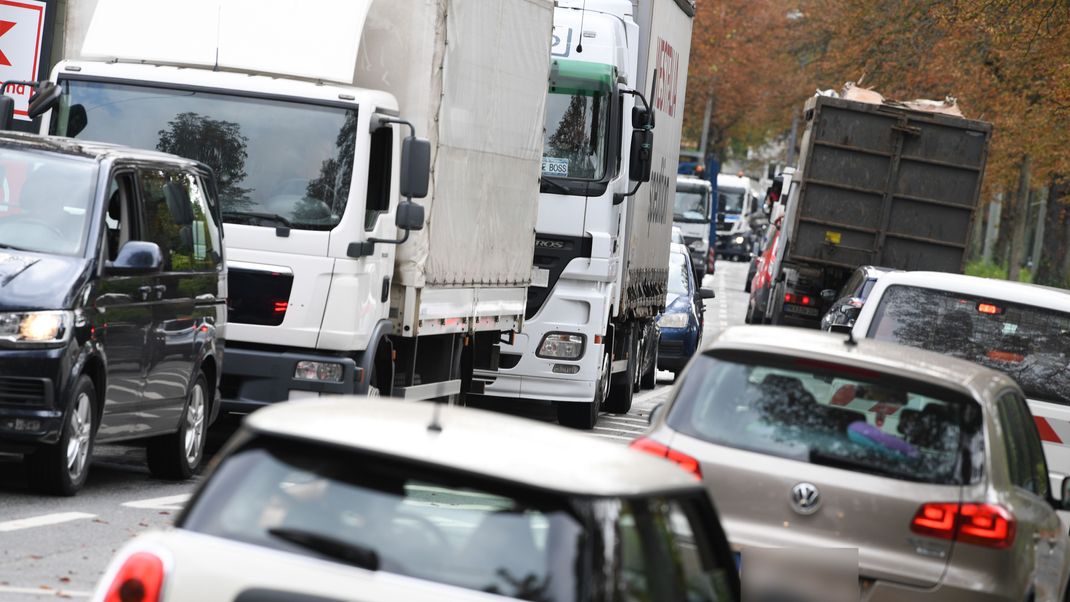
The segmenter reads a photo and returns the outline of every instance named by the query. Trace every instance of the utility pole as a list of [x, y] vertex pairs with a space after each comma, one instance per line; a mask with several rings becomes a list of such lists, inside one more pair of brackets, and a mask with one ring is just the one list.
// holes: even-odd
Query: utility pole
[[1034, 195], [1038, 198], [1037, 207], [1037, 212], [1031, 257], [1031, 264], [1034, 276], [1039, 268], [1045, 233], [1045, 226], [1047, 214], [1047, 190], [1037, 190]]
[[703, 123], [699, 149], [701, 157], [701, 161], [702, 165], [706, 165], [707, 159], [708, 139], [713, 107], [713, 94], [712, 89], [707, 99], [704, 112]]

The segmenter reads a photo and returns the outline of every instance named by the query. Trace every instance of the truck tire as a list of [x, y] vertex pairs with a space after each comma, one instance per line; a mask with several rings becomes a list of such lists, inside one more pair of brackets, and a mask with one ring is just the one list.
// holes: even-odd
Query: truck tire
[[652, 342], [651, 355], [646, 367], [640, 377], [640, 388], [643, 390], [653, 390], [656, 386], [656, 382], [658, 355], [658, 345], [656, 340]]
[[639, 362], [639, 337], [633, 330], [631, 348], [631, 353], [628, 360], [626, 371], [611, 375], [610, 386], [604, 407], [604, 411], [615, 414], [627, 414], [630, 410], [634, 394], [634, 383], [636, 382]]
[[594, 428], [604, 400], [606, 396], [610, 379], [609, 353], [603, 355], [603, 364], [600, 377], [596, 385], [595, 397], [592, 402], [557, 402], [556, 411], [559, 424], [567, 427], [584, 430], [589, 430]]
[[780, 325], [782, 321], [784, 297], [784, 287], [778, 283], [771, 290], [770, 295], [770, 299], [767, 303], [767, 308], [769, 309], [768, 316], [766, 323], [773, 325]]
[[97, 425], [97, 391], [91, 379], [85, 375], [81, 375], [76, 382], [65, 414], [60, 440], [55, 444], [38, 450], [25, 458], [30, 484], [32, 488], [44, 493], [63, 496], [73, 496], [84, 484], [88, 475]]
[[176, 432], [149, 440], [146, 450], [149, 470], [157, 478], [173, 480], [184, 480], [193, 476], [203, 463], [205, 442], [207, 438], [207, 420], [212, 400], [204, 373], [199, 371], [193, 385], [190, 389], [178, 428]]

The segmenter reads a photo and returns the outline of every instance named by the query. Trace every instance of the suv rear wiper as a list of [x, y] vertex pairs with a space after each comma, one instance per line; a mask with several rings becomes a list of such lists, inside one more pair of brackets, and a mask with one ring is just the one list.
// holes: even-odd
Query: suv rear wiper
[[[856, 460], [833, 454], [826, 453], [812, 448], [809, 453], [809, 462], [813, 464], [826, 466], [836, 468], [848, 469], [880, 476], [888, 476], [901, 478], [910, 476], [888, 470], [880, 466], [876, 466], [868, 462]], [[909, 460], [910, 458], [902, 455], [902, 459]]]
[[270, 221], [288, 228], [292, 228], [292, 223], [286, 218], [280, 215], [272, 213], [260, 212], [223, 211], [221, 214], [223, 218], [246, 218], [266, 220]]
[[380, 564], [379, 556], [374, 549], [345, 541], [333, 537], [299, 529], [289, 528], [273, 528], [266, 531], [271, 535], [309, 550], [360, 568], [373, 571], [379, 570]]

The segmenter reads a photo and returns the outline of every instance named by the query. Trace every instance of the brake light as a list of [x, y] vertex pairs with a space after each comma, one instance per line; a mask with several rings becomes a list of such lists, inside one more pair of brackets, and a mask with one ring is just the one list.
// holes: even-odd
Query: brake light
[[116, 573], [105, 597], [105, 602], [159, 602], [165, 574], [163, 561], [154, 554], [147, 552], [137, 552], [128, 557]]
[[700, 463], [694, 458], [688, 455], [672, 449], [664, 445], [646, 437], [641, 437], [632, 441], [629, 447], [658, 457], [665, 458], [677, 464], [682, 468], [693, 475], [697, 480], [701, 480], [702, 475]]
[[991, 315], [999, 315], [1003, 313], [1003, 309], [996, 305], [987, 303], [979, 303], [976, 310], [980, 313]]
[[785, 293], [784, 299], [785, 303], [809, 306], [814, 305], [814, 299], [808, 295], [799, 295], [792, 293]]
[[285, 313], [288, 308], [288, 301], [275, 301], [274, 304], [274, 313]]
[[999, 505], [989, 504], [926, 503], [919, 508], [911, 522], [911, 531], [918, 534], [965, 543], [995, 548], [1008, 548], [1013, 544], [1015, 533], [1015, 519], [1008, 510]]

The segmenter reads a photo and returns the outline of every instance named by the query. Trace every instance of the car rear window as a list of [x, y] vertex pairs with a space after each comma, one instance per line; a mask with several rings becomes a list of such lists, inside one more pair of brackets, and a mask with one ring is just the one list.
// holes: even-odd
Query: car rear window
[[729, 358], [715, 357], [709, 353], [697, 358], [685, 377], [667, 419], [671, 427], [683, 433], [720, 445], [909, 481], [942, 484], [972, 483], [980, 476], [984, 446], [979, 436], [980, 409], [976, 402], [889, 374], [803, 358], [784, 358], [756, 355]]
[[1016, 380], [1030, 399], [1070, 405], [1070, 314], [1049, 309], [976, 296], [925, 288], [897, 285], [888, 287], [881, 298], [868, 333], [869, 338], [894, 342], [959, 357], [1006, 373]]
[[584, 533], [566, 498], [515, 488], [490, 485], [465, 476], [440, 472], [379, 457], [371, 458], [323, 446], [264, 438], [227, 457], [179, 522], [180, 528], [294, 553], [315, 556], [372, 570], [379, 570], [526, 600], [553, 601], [576, 600], [579, 584], [575, 574]]

